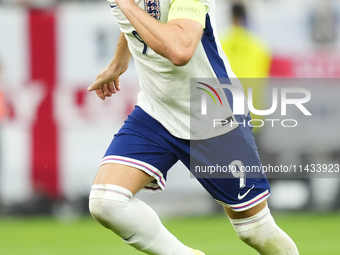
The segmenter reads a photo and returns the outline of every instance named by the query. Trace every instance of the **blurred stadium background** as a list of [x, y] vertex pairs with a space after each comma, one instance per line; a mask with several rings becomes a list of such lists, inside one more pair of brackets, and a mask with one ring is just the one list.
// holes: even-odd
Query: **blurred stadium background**
[[[119, 30], [111, 15], [106, 1], [0, 0], [0, 193], [0, 254], [96, 254], [138, 254], [91, 220], [87, 208], [88, 194], [100, 160], [112, 137], [134, 106], [139, 88], [133, 61], [121, 80], [122, 90], [117, 96], [103, 102], [85, 90], [113, 57]], [[318, 78], [320, 82], [334, 78], [332, 84], [317, 88], [308, 106], [312, 111], [314, 123], [302, 119], [299, 128], [283, 132], [266, 125], [255, 133], [264, 165], [279, 165], [340, 164], [340, 137], [336, 132], [340, 122], [340, 85], [336, 78], [340, 78], [340, 0], [251, 0], [243, 2], [247, 10], [246, 29], [257, 38], [266, 50], [266, 60], [251, 59], [259, 64], [268, 61], [268, 70], [255, 78]], [[340, 254], [339, 233], [340, 225], [340, 178], [319, 178], [315, 175], [307, 173], [298, 178], [294, 176], [278, 175], [270, 179], [272, 191], [270, 207], [285, 230], [296, 240], [302, 254]], [[178, 236], [210, 254], [223, 254], [224, 249], [229, 249], [230, 254], [254, 254], [238, 241], [226, 217], [221, 216], [221, 209], [189, 174], [181, 164], [176, 164], [170, 172], [166, 191], [155, 194], [141, 192], [138, 196], [152, 206]], [[216, 0], [217, 22], [218, 31], [222, 39], [228, 37], [232, 23], [231, 7], [232, 1]], [[265, 89], [268, 95], [270, 84]]]

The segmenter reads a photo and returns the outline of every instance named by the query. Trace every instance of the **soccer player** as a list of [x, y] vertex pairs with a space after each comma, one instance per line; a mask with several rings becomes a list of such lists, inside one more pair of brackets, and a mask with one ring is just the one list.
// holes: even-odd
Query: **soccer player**
[[[114, 138], [103, 159], [91, 190], [89, 208], [92, 215], [98, 222], [118, 235], [128, 244], [147, 254], [168, 255], [191, 255], [204, 253], [190, 248], [179, 241], [163, 226], [155, 212], [147, 205], [133, 196], [142, 188], [154, 190], [164, 189], [167, 172], [174, 163], [180, 160], [190, 169], [194, 161], [209, 166], [211, 158], [205, 152], [213, 147], [217, 148], [213, 161], [220, 165], [239, 166], [261, 166], [250, 126], [237, 125], [233, 128], [223, 127], [214, 130], [202, 129], [194, 130], [190, 125], [190, 118], [199, 118], [200, 110], [190, 108], [192, 101], [200, 101], [200, 95], [190, 96], [190, 78], [217, 78], [221, 80], [235, 77], [216, 37], [214, 27], [214, 0], [131, 0], [118, 0], [109, 3], [114, 17], [122, 32], [119, 39], [115, 55], [110, 64], [98, 75], [96, 80], [87, 90], [96, 92], [99, 98], [104, 99], [120, 91], [119, 76], [127, 70], [131, 55], [134, 58], [139, 76], [141, 89], [136, 107]], [[295, 244], [275, 223], [267, 206], [266, 200], [269, 195], [269, 185], [265, 177], [261, 173], [255, 178], [245, 178], [241, 176], [230, 178], [199, 178], [198, 180], [217, 202], [224, 206], [226, 212], [239, 237], [261, 254], [298, 254]], [[223, 94], [219, 91], [223, 103], [230, 112], [228, 93]], [[248, 120], [248, 114], [230, 117], [239, 122]], [[190, 138], [194, 138], [198, 141], [193, 148]]]

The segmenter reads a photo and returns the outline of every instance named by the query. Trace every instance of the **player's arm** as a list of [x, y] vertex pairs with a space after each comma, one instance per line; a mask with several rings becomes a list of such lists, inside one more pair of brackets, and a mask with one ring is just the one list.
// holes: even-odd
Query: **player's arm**
[[[179, 13], [173, 13], [170, 8], [169, 16], [174, 18], [165, 23], [160, 22], [152, 17], [147, 13], [136, 5], [133, 0], [116, 0], [116, 2], [125, 16], [136, 30], [146, 44], [157, 53], [170, 60], [175, 65], [181, 66], [187, 64], [193, 55], [201, 38], [203, 31], [203, 27], [205, 23], [206, 7], [198, 1], [192, 0], [185, 0], [186, 4], [192, 4], [197, 10], [197, 16], [192, 19], [184, 18], [190, 14], [183, 11], [180, 16]], [[183, 0], [175, 0], [173, 3], [174, 4]]]
[[127, 70], [129, 62], [132, 56], [128, 48], [127, 42], [125, 37], [123, 33], [121, 33], [117, 44], [115, 55], [111, 62], [110, 62], [108, 66], [103, 69], [96, 78], [96, 81], [92, 85], [87, 88], [88, 91], [95, 91], [99, 98], [103, 99], [104, 101], [106, 97], [110, 97], [118, 91], [120, 90], [119, 76]]

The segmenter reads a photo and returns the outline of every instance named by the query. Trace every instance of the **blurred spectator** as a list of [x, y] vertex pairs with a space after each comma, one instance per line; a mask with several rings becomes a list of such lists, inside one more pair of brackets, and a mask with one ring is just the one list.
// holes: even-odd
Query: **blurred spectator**
[[330, 45], [335, 43], [337, 39], [338, 35], [338, 28], [337, 30], [338, 22], [337, 11], [332, 1], [319, 1], [316, 6], [313, 10], [311, 14], [310, 22], [311, 30], [311, 38], [316, 44], [320, 44], [324, 46]]
[[2, 121], [6, 114], [6, 106], [3, 94], [1, 88], [2, 84], [1, 83], [1, 76], [2, 70], [1, 61], [0, 63], [0, 122]]
[[[6, 109], [6, 105], [5, 101], [4, 96], [1, 89], [2, 88], [1, 79], [2, 70], [1, 61], [0, 63], [0, 123], [1, 124], [6, 115], [7, 111]], [[2, 159], [2, 147], [1, 132], [0, 135], [0, 162]], [[0, 125], [0, 132], [1, 130], [2, 125]], [[2, 170], [1, 168], [0, 171]], [[1, 203], [0, 205], [1, 207]]]
[[42, 8], [44, 8], [49, 7], [54, 5], [58, 2], [61, 2], [58, 0], [0, 0], [0, 4], [2, 3], [8, 5], [17, 5], [25, 7]]
[[59, 3], [66, 2], [93, 2], [97, 1], [98, 2], [100, 0], [0, 0], [0, 6], [1, 4], [10, 5], [16, 5], [26, 7], [41, 8], [45, 8], [53, 6]]
[[[230, 62], [232, 70], [238, 78], [252, 78], [250, 79], [241, 79], [246, 95], [248, 91], [248, 87], [253, 87], [253, 105], [255, 109], [262, 110], [266, 110], [266, 80], [257, 78], [267, 78], [269, 74], [271, 61], [271, 55], [270, 51], [264, 42], [256, 35], [247, 29], [247, 14], [246, 9], [242, 3], [234, 3], [231, 8], [232, 14], [232, 26], [219, 37], [222, 45], [223, 50], [226, 54]], [[258, 116], [251, 113], [251, 117], [254, 119], [263, 119], [263, 116]], [[258, 128], [253, 128], [254, 133], [258, 131]], [[260, 125], [260, 123], [252, 123], [255, 125]]]
[[0, 88], [0, 122], [2, 121], [6, 114], [6, 107], [4, 97], [2, 92]]

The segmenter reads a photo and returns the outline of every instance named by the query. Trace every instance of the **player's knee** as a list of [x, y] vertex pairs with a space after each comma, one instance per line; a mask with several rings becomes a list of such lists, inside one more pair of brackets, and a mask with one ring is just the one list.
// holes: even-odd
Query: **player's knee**
[[248, 245], [252, 246], [253, 247], [256, 243], [256, 236], [253, 231], [246, 231], [242, 232], [237, 232], [238, 237], [242, 240], [240, 241], [242, 241]]
[[[267, 206], [258, 213], [257, 214], [247, 218], [235, 219], [230, 219], [231, 222], [239, 238], [245, 243], [249, 245], [254, 248], [261, 244], [262, 241], [259, 232], [260, 227], [268, 222], [274, 221], [273, 220], [269, 210]], [[272, 232], [272, 228], [268, 229]]]
[[297, 248], [295, 244], [291, 238], [282, 230], [277, 226], [267, 206], [262, 211], [248, 218], [238, 219], [230, 219], [231, 222], [239, 237], [242, 241], [258, 251], [260, 255], [261, 254], [292, 255], [298, 255], [299, 253]]
[[89, 210], [93, 218], [97, 221], [102, 225], [107, 228], [109, 228], [110, 221], [109, 216], [110, 215], [113, 213], [115, 213], [114, 206], [111, 205], [111, 206], [106, 203], [102, 200], [104, 199], [90, 199], [89, 202]]
[[90, 196], [89, 203], [89, 210], [94, 219], [95, 219], [102, 225], [107, 228], [111, 228], [124, 212], [128, 206], [132, 193], [125, 189], [118, 186], [112, 185], [93, 185]]

